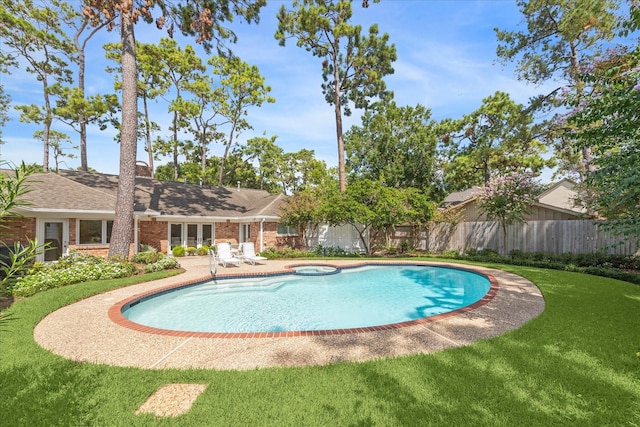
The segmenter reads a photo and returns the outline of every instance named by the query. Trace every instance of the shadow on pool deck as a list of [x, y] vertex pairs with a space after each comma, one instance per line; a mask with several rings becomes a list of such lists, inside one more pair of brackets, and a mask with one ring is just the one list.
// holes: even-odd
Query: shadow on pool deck
[[[186, 271], [182, 275], [114, 290], [86, 299], [62, 308], [48, 315], [34, 330], [34, 339], [44, 348], [71, 360], [150, 369], [179, 368], [237, 369], [243, 370], [261, 367], [315, 365], [351, 360], [359, 361], [419, 353], [427, 353], [465, 344], [499, 335], [516, 328], [541, 313], [544, 308], [544, 299], [536, 286], [522, 277], [499, 270], [464, 265], [460, 267], [492, 275], [498, 280], [499, 288], [493, 299], [487, 303], [470, 311], [411, 326], [387, 330], [337, 335], [260, 338], [201, 338], [190, 336], [176, 337], [138, 331], [120, 326], [109, 319], [108, 312], [116, 304], [128, 298], [174, 284], [210, 279], [208, 257], [187, 257], [179, 261]], [[286, 266], [304, 263], [299, 260], [271, 260], [259, 265], [242, 265], [238, 267], [218, 267], [218, 275], [264, 273], [284, 270]], [[325, 264], [346, 265], [362, 263], [362, 260], [329, 260]], [[453, 264], [420, 262], [420, 264], [457, 266]], [[322, 263], [314, 259], [313, 264]]]

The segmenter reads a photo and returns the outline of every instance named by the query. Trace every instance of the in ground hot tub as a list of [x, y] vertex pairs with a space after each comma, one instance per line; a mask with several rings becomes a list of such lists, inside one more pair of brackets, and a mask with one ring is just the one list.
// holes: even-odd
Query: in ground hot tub
[[339, 269], [336, 267], [325, 265], [298, 265], [290, 267], [295, 271], [296, 274], [300, 275], [313, 276], [322, 275], [335, 274], [339, 272]]

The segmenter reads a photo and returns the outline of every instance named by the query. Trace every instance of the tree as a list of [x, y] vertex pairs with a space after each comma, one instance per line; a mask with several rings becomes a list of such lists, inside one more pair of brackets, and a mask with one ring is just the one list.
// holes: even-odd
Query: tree
[[[370, 241], [377, 242], [382, 234], [386, 234], [387, 230], [408, 221], [412, 222], [423, 221], [431, 217], [434, 211], [433, 206], [429, 209], [425, 209], [429, 205], [423, 197], [415, 197], [421, 193], [415, 189], [401, 189], [385, 186], [383, 182], [364, 179], [354, 180], [346, 189], [345, 192], [328, 192], [326, 198], [322, 204], [322, 215], [327, 222], [332, 225], [350, 224], [357, 232], [367, 254], [373, 253], [373, 249], [366, 238], [368, 231]], [[424, 209], [419, 215], [420, 208]]]
[[588, 102], [576, 99], [570, 100], [574, 106], [567, 119], [576, 132], [571, 136], [577, 141], [577, 148], [589, 147], [593, 150], [594, 160], [594, 170], [587, 175], [580, 192], [582, 200], [591, 211], [607, 218], [605, 225], [612, 228], [618, 235], [640, 239], [640, 118], [638, 114], [640, 110], [640, 47], [629, 51], [615, 49], [610, 51], [596, 62], [593, 68], [584, 77], [588, 83], [589, 93]]
[[314, 159], [315, 154], [313, 150], [302, 149], [297, 152], [287, 153], [283, 153], [279, 160], [276, 175], [282, 191], [285, 194], [293, 194], [306, 188], [321, 184], [327, 179], [327, 171], [326, 164], [322, 161]]
[[[68, 125], [79, 134], [80, 138], [79, 146], [81, 163], [80, 169], [84, 171], [88, 171], [87, 154], [87, 132], [86, 128], [87, 124], [97, 123], [101, 130], [106, 130], [109, 119], [114, 116], [119, 108], [119, 102], [115, 94], [86, 96], [83, 87], [61, 87], [58, 88], [58, 97], [54, 111], [56, 117], [62, 122]], [[52, 138], [57, 138], [57, 136], [52, 135], [57, 131], [51, 130], [49, 144], [53, 145]]]
[[[152, 134], [161, 130], [159, 125], [151, 120], [148, 103], [152, 100], [165, 95], [171, 85], [171, 81], [164, 75], [160, 57], [159, 46], [152, 44], [136, 43], [136, 57], [139, 63], [138, 70], [138, 97], [142, 100], [143, 112], [139, 114], [139, 125], [138, 138], [145, 140], [145, 150], [148, 156], [148, 164], [153, 178], [155, 169], [154, 164], [155, 151], [153, 144]], [[120, 63], [121, 57], [121, 43], [111, 43], [103, 46], [106, 58], [112, 60], [119, 65], [115, 67], [107, 67], [106, 71], [114, 74], [115, 82], [113, 87], [117, 90], [121, 90], [122, 84], [119, 78], [122, 72]], [[119, 122], [115, 125], [119, 128]]]
[[273, 136], [269, 138], [265, 137], [255, 137], [248, 140], [246, 144], [240, 148], [240, 153], [247, 162], [256, 162], [258, 189], [265, 190], [274, 193], [280, 191], [282, 188], [278, 181], [278, 173], [279, 167], [284, 150], [275, 143], [277, 137]]
[[280, 217], [283, 224], [290, 226], [296, 227], [305, 231], [304, 235], [306, 248], [310, 246], [310, 239], [324, 219], [322, 212], [322, 205], [320, 193], [316, 189], [308, 188], [286, 199], [285, 203], [281, 206]]
[[[106, 27], [111, 31], [115, 24], [114, 18], [120, 16], [122, 52], [122, 112], [120, 158], [120, 169], [115, 216], [114, 221], [109, 252], [110, 256], [117, 255], [128, 257], [133, 230], [133, 217], [137, 136], [137, 69], [135, 45], [134, 25], [141, 16], [149, 23], [152, 19], [152, 10], [148, 8], [148, 2], [134, 1], [124, 3], [113, 0], [87, 0], [84, 14], [90, 18], [91, 24], [95, 26], [105, 18], [111, 23]], [[243, 17], [249, 22], [253, 21], [257, 22], [259, 9], [265, 4], [265, 0], [213, 0], [191, 1], [185, 0], [184, 4], [171, 7], [165, 2], [157, 2], [162, 15], [156, 19], [156, 25], [161, 28], [165, 25], [171, 35], [176, 27], [185, 34], [197, 35], [197, 41], [202, 43], [206, 49], [211, 49], [211, 40], [215, 40], [220, 45], [224, 39], [235, 40], [235, 34], [222, 25], [226, 22], [232, 21], [234, 14]]]
[[[2, 136], [2, 130], [9, 119], [7, 112], [11, 101], [11, 97], [4, 92], [4, 88], [0, 78], [0, 147], [4, 142]], [[15, 66], [15, 60], [9, 55], [7, 55], [0, 51], [0, 74], [8, 73], [8, 67], [11, 65]]]
[[80, 141], [79, 145], [80, 151], [81, 170], [88, 171], [87, 148], [87, 124], [94, 122], [109, 111], [113, 113], [118, 103], [115, 96], [107, 95], [103, 97], [97, 95], [85, 100], [86, 48], [89, 40], [100, 30], [108, 26], [111, 20], [105, 20], [101, 23], [96, 23], [91, 27], [89, 18], [85, 14], [78, 13], [73, 15], [73, 21], [69, 23], [75, 30], [73, 37], [73, 41], [77, 55], [78, 71], [78, 77], [76, 89], [68, 93], [74, 97], [65, 99], [69, 99], [69, 103], [76, 107], [65, 116], [69, 121], [72, 127], [75, 122], [78, 128], [73, 128], [80, 134]]
[[[27, 178], [39, 169], [34, 165], [28, 165], [23, 162], [18, 167], [10, 165], [5, 162], [0, 162], [0, 166], [4, 168], [10, 166], [11, 172], [0, 174], [0, 245], [8, 246], [5, 241], [7, 229], [6, 220], [20, 216], [16, 209], [27, 204], [23, 197], [30, 191], [27, 184]], [[4, 291], [7, 285], [11, 283], [20, 275], [26, 272], [37, 255], [46, 249], [46, 245], [41, 245], [35, 240], [28, 240], [28, 244], [23, 246], [19, 241], [13, 242], [13, 246], [9, 246], [9, 252], [0, 258], [0, 291]]]
[[529, 110], [511, 100], [508, 94], [498, 91], [493, 95], [484, 99], [481, 107], [452, 126], [455, 131], [448, 133], [443, 140], [443, 151], [448, 160], [445, 166], [445, 182], [449, 190], [463, 190], [475, 185], [487, 186], [492, 178], [512, 172], [529, 172], [537, 176], [544, 167], [553, 165], [553, 159], [545, 159], [541, 156], [546, 152], [546, 148], [536, 137], [536, 127], [533, 123], [533, 115]]
[[526, 216], [529, 212], [531, 204], [537, 200], [537, 196], [539, 192], [539, 186], [533, 179], [531, 174], [510, 173], [506, 175], [493, 178], [484, 189], [484, 191], [480, 196], [480, 210], [486, 215], [488, 220], [495, 220], [500, 223], [503, 234], [503, 250], [506, 250], [506, 230], [509, 225], [520, 222], [524, 222]]
[[271, 90], [269, 86], [265, 85], [264, 77], [260, 75], [259, 69], [244, 62], [237, 57], [230, 57], [214, 56], [208, 62], [213, 68], [213, 74], [219, 77], [219, 87], [222, 92], [221, 96], [220, 115], [226, 119], [225, 124], [229, 125], [224, 144], [224, 153], [221, 158], [221, 164], [218, 185], [222, 185], [225, 173], [225, 162], [230, 150], [241, 132], [253, 128], [245, 118], [248, 108], [254, 106], [260, 107], [263, 102], [275, 102], [274, 98], [268, 95]]
[[400, 188], [416, 187], [421, 189], [431, 196], [437, 199], [440, 189], [436, 182], [436, 149], [439, 136], [436, 123], [430, 120], [431, 111], [419, 104], [414, 107], [398, 107], [395, 102], [377, 104], [376, 108], [366, 111], [362, 118], [362, 125], [352, 127], [345, 135], [345, 145], [347, 156], [347, 165], [353, 175], [374, 180], [382, 179], [388, 186]]
[[192, 124], [190, 131], [194, 135], [197, 146], [196, 153], [200, 159], [201, 171], [201, 180], [206, 181], [205, 176], [207, 172], [208, 149], [209, 143], [219, 141], [224, 138], [224, 134], [218, 130], [218, 121], [221, 110], [220, 106], [223, 102], [224, 92], [222, 88], [215, 88], [214, 81], [209, 75], [195, 75], [193, 80], [185, 83], [185, 89], [194, 95], [192, 99], [188, 101], [190, 108], [188, 108], [189, 114]]
[[18, 2], [3, 0], [0, 9], [0, 34], [4, 45], [12, 49], [11, 56], [21, 56], [27, 63], [26, 71], [35, 74], [37, 79], [42, 85], [43, 100], [44, 104], [42, 107], [34, 104], [15, 107], [22, 112], [20, 118], [22, 122], [43, 124], [43, 169], [48, 171], [49, 163], [49, 135], [54, 117], [52, 98], [62, 83], [71, 83], [72, 79], [70, 71], [64, 57], [69, 57], [73, 51], [73, 45], [61, 26], [61, 22], [68, 21], [74, 13], [65, 3], [57, 0], [47, 0], [42, 6], [34, 4], [31, 0]]
[[[589, 64], [601, 51], [603, 46], [614, 38], [619, 18], [616, 14], [619, 7], [618, 1], [612, 0], [568, 1], [564, 0], [517, 0], [517, 4], [525, 19], [526, 31], [511, 31], [495, 29], [499, 43], [497, 50], [498, 57], [504, 62], [516, 61], [516, 71], [520, 79], [536, 84], [557, 80], [566, 82], [568, 90], [576, 96], [582, 97], [585, 84], [581, 76], [582, 67]], [[551, 127], [548, 136], [557, 138], [556, 151], [557, 155], [562, 162], [561, 167], [565, 170], [573, 168], [577, 160], [572, 147], [572, 142], [565, 137], [563, 130]], [[559, 87], [537, 99], [535, 104], [554, 107], [563, 101], [555, 96]], [[590, 169], [591, 155], [589, 147], [583, 147], [581, 158], [582, 167], [581, 174]]]
[[[63, 158], [75, 158], [76, 154], [65, 152], [66, 148], [78, 149], [78, 146], [71, 145], [71, 141], [68, 135], [64, 133], [55, 130], [51, 130], [49, 134], [49, 145], [53, 152], [52, 155], [54, 162], [54, 172], [58, 174], [59, 167], [61, 163], [64, 163]], [[39, 139], [43, 139], [43, 131], [36, 131], [33, 138]], [[63, 145], [68, 145], [71, 147], [66, 147]]]
[[172, 114], [172, 120], [170, 128], [172, 135], [166, 144], [156, 147], [160, 154], [171, 154], [174, 167], [174, 180], [178, 180], [178, 156], [180, 151], [184, 146], [184, 141], [180, 141], [178, 136], [181, 130], [188, 127], [188, 121], [193, 113], [193, 104], [183, 98], [183, 90], [187, 90], [187, 84], [197, 78], [199, 74], [204, 72], [206, 68], [201, 59], [196, 53], [192, 46], [188, 45], [183, 49], [178, 46], [177, 42], [171, 39], [162, 38], [156, 52], [160, 75], [170, 82], [174, 90], [175, 96], [170, 103], [169, 110]]
[[371, 98], [391, 99], [392, 95], [387, 89], [382, 77], [393, 73], [392, 62], [396, 60], [395, 45], [387, 45], [389, 37], [386, 33], [380, 36], [377, 25], [371, 25], [368, 37], [361, 35], [361, 26], [349, 24], [352, 14], [351, 0], [330, 1], [322, 0], [294, 0], [290, 11], [283, 5], [278, 13], [278, 28], [275, 37], [283, 47], [288, 37], [296, 39], [298, 47], [303, 47], [317, 57], [322, 59], [322, 90], [327, 102], [334, 107], [338, 152], [338, 161], [340, 190], [345, 192], [346, 184], [342, 114], [350, 115], [349, 101], [353, 102], [355, 108], [368, 108]]

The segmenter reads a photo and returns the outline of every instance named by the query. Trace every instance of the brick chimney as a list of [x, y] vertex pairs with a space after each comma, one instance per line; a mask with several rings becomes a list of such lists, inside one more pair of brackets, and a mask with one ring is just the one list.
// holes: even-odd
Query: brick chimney
[[135, 173], [137, 177], [152, 177], [151, 169], [145, 162], [141, 161], [137, 161]]

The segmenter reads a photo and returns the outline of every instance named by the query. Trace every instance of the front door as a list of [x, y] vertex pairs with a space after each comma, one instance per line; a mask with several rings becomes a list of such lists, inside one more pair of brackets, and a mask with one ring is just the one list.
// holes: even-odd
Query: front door
[[67, 220], [44, 220], [41, 224], [41, 228], [38, 234], [38, 241], [47, 244], [47, 248], [44, 254], [39, 256], [40, 260], [47, 262], [57, 260], [67, 253], [68, 245], [68, 224]]

